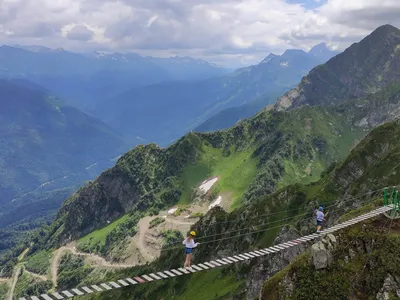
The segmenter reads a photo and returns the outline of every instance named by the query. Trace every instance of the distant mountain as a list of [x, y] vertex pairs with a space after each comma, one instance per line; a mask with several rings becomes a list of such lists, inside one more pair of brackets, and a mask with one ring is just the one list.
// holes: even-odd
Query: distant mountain
[[361, 97], [378, 91], [385, 87], [390, 83], [400, 79], [400, 30], [390, 25], [384, 25], [375, 30], [361, 41], [352, 45], [342, 53], [332, 58], [328, 62], [313, 69], [307, 76], [303, 78], [300, 84], [295, 88], [283, 95], [275, 105], [275, 109], [279, 110], [292, 109], [305, 105], [322, 105], [337, 104], [343, 102], [348, 99]]
[[[282, 81], [287, 80], [291, 82], [299, 81], [304, 74], [305, 76], [312, 67], [325, 62], [339, 53], [328, 49], [325, 43], [318, 44], [307, 53], [301, 50], [288, 50], [284, 52], [282, 56], [276, 55], [272, 53], [262, 60], [260, 64], [267, 64], [270, 68], [275, 69], [277, 74], [283, 71], [278, 68], [287, 68], [287, 70], [293, 72], [292, 74], [285, 73], [286, 79], [282, 77]], [[200, 132], [212, 131], [226, 128], [234, 124], [241, 119], [250, 117], [265, 106], [276, 102], [278, 98], [282, 95], [282, 90], [274, 91], [272, 90], [250, 102], [239, 106], [226, 109], [218, 113], [195, 128], [194, 130]]]
[[202, 59], [197, 59], [190, 57], [181, 57], [177, 56], [166, 58], [160, 58], [148, 56], [144, 57], [134, 53], [129, 53], [125, 54], [116, 52], [117, 53], [109, 53], [101, 51], [94, 51], [96, 52], [85, 54], [89, 57], [93, 57], [101, 61], [115, 62], [134, 63], [140, 63], [152, 64], [160, 67], [168, 71], [171, 79], [192, 80], [197, 80], [220, 75], [228, 72], [228, 70], [216, 64], [208, 62]]
[[[363, 137], [374, 128], [384, 123], [399, 118], [400, 86], [394, 72], [400, 73], [399, 68], [392, 70], [392, 79], [384, 89], [361, 97], [325, 106], [306, 106], [288, 111], [262, 110], [254, 116], [226, 130], [209, 133], [200, 133], [190, 132], [167, 148], [161, 148], [153, 144], [137, 147], [124, 155], [113, 168], [108, 170], [74, 196], [64, 203], [58, 214], [53, 233], [62, 223], [63, 239], [68, 239], [72, 236], [80, 237], [97, 228], [105, 225], [108, 220], [117, 218], [133, 210], [135, 212], [164, 209], [177, 203], [190, 203], [196, 186], [208, 178], [216, 176], [220, 177], [220, 184], [215, 188], [217, 193], [229, 194], [242, 204], [249, 204], [270, 193], [292, 183], [305, 183], [315, 181], [331, 163], [347, 156]], [[385, 43], [378, 53], [371, 51], [378, 44], [370, 42], [369, 46], [359, 47], [351, 58], [341, 54], [330, 60], [327, 64], [334, 60], [339, 66], [355, 64], [363, 53], [369, 53], [362, 58], [368, 62], [378, 56], [382, 62], [392, 61], [393, 55], [392, 43]], [[286, 51], [285, 60], [291, 56], [304, 55], [302, 51]], [[381, 78], [375, 77], [375, 81], [370, 81], [371, 86], [381, 82]], [[117, 200], [114, 196], [118, 190], [121, 193]], [[182, 116], [177, 113], [173, 116], [177, 118]], [[272, 55], [270, 62], [277, 57]], [[118, 187], [124, 185], [123, 191]], [[163, 109], [167, 112], [167, 104]], [[58, 238], [51, 242], [60, 241]]]
[[229, 71], [217, 65], [202, 60], [185, 57], [158, 58], [144, 57], [134, 53], [106, 53], [102, 52], [86, 53], [74, 53], [61, 49], [54, 49], [38, 46], [1, 46], [0, 51], [0, 77], [11, 78], [24, 78], [43, 86], [69, 101], [74, 106], [88, 111], [101, 99], [109, 98], [131, 88], [152, 84], [168, 80], [197, 80], [225, 74]]
[[[122, 263], [126, 258], [120, 254], [137, 233], [135, 229], [141, 217], [152, 215], [155, 220], [158, 213], [177, 205], [186, 213], [193, 215], [198, 212], [192, 209], [194, 203], [203, 205], [218, 198], [225, 203], [206, 212], [191, 228], [199, 233], [200, 245], [194, 263], [218, 259], [222, 253], [228, 256], [268, 247], [315, 232], [313, 208], [323, 205], [329, 209], [328, 225], [334, 224], [342, 217], [351, 217], [380, 204], [376, 201], [383, 187], [397, 185], [400, 177], [399, 153], [400, 145], [396, 138], [400, 130], [400, 122], [388, 123], [374, 130], [379, 124], [400, 118], [400, 86], [397, 75], [400, 69], [391, 67], [390, 63], [396, 63], [391, 42], [386, 41], [378, 53], [369, 50], [378, 46], [372, 42], [354, 52], [352, 57], [343, 56], [335, 62], [340, 66], [356, 64], [360, 56], [368, 62], [376, 57], [387, 64], [391, 76], [381, 73], [382, 77], [371, 78], [369, 85], [374, 87], [385, 81], [387, 85], [356, 99], [338, 100], [332, 105], [308, 105], [288, 110], [266, 109], [228, 129], [209, 133], [190, 132], [168, 147], [162, 148], [154, 144], [136, 147], [122, 156], [115, 165], [78, 191], [65, 202], [51, 225], [38, 233], [30, 254], [38, 255], [72, 241], [77, 241], [77, 247], [84, 244], [81, 250], [99, 253], [108, 259], [114, 259]], [[238, 263], [234, 272], [228, 272], [222, 268], [203, 273], [202, 281], [190, 276], [180, 276], [172, 285], [166, 280], [160, 288], [148, 289], [115, 289], [91, 297], [101, 299], [138, 297], [149, 299], [159, 299], [170, 295], [190, 300], [200, 289], [204, 299], [227, 298], [237, 295], [240, 299], [272, 298], [276, 295], [309, 299], [311, 294], [317, 298], [333, 298], [340, 290], [341, 299], [350, 298], [355, 292], [364, 298], [375, 297], [380, 289], [389, 285], [383, 284], [393, 266], [390, 257], [394, 257], [396, 247], [382, 260], [376, 261], [376, 252], [385, 255], [389, 246], [399, 244], [396, 232], [390, 234], [392, 240], [382, 239], [382, 222], [378, 220], [376, 230], [359, 230], [355, 227], [349, 236], [344, 233], [335, 245], [340, 245], [339, 260], [323, 272], [335, 278], [336, 285], [331, 280], [308, 283], [310, 275], [319, 275], [310, 265], [310, 255], [303, 246], [281, 257], [271, 255], [256, 259], [244, 268]], [[166, 239], [159, 258], [152, 263], [131, 268], [129, 272], [133, 274], [148, 274], [181, 266], [182, 249], [175, 246], [175, 239]], [[80, 264], [73, 275], [79, 274], [86, 284], [97, 284], [98, 271]], [[372, 263], [381, 267], [376, 276], [368, 276], [368, 290], [358, 274]], [[217, 180], [206, 194], [199, 193], [200, 186], [213, 177]], [[296, 293], [297, 289], [281, 289], [277, 292], [278, 283], [287, 284], [288, 277], [302, 293]], [[286, 269], [270, 281], [271, 287], [264, 282], [291, 262], [295, 262], [296, 269]], [[116, 270], [106, 279], [125, 278], [127, 270]], [[8, 269], [18, 263], [17, 259], [2, 259]], [[77, 280], [68, 280], [62, 289], [77, 286]], [[346, 258], [349, 247], [361, 256]], [[343, 275], [350, 267], [352, 275], [346, 279]], [[358, 285], [350, 290], [351, 280], [356, 280]], [[319, 252], [333, 250], [317, 246]], [[324, 290], [318, 288], [321, 282], [328, 287]], [[397, 286], [389, 287], [394, 293]], [[204, 289], [205, 281], [210, 288]], [[228, 207], [235, 210], [227, 213]], [[293, 261], [301, 253], [299, 260]]]
[[308, 53], [319, 59], [324, 62], [328, 61], [331, 58], [339, 53], [339, 52], [331, 50], [328, 48], [326, 43], [320, 43], [312, 48]]
[[[125, 151], [135, 142], [129, 144], [112, 129], [102, 122], [72, 107], [67, 106], [35, 84], [19, 80], [0, 80], [0, 215], [0, 220], [2, 214], [17, 206], [21, 204], [20, 197], [28, 201], [26, 194], [37, 190], [48, 191], [75, 185], [80, 185], [86, 180], [95, 178], [101, 171], [115, 163], [111, 160]], [[5, 204], [8, 208], [6, 211], [2, 208]]]
[[[226, 128], [235, 123], [238, 119], [250, 116], [264, 106], [275, 102], [277, 98], [292, 87], [315, 66], [322, 62], [319, 58], [300, 50], [287, 50], [281, 56], [272, 54], [256, 65], [239, 69], [232, 73], [222, 76], [199, 81], [188, 82], [180, 81], [165, 82], [148, 86], [132, 89], [99, 105], [93, 114], [100, 117], [107, 123], [120, 131], [133, 136], [139, 135], [144, 138], [165, 145], [198, 126], [201, 128], [214, 129]], [[213, 121], [213, 126], [200, 125], [208, 119], [224, 110], [242, 106], [252, 102], [256, 97], [264, 101], [257, 101], [233, 116], [226, 112], [227, 119], [220, 124]]]
[[[272, 96], [268, 95], [263, 95], [246, 104], [239, 106], [226, 109], [216, 114], [200, 125], [193, 129], [193, 131], [198, 132], [210, 132], [221, 129], [228, 128], [240, 121], [252, 116], [268, 103], [272, 103], [276, 101], [279, 97], [279, 95]], [[269, 104], [271, 105], [267, 105], [266, 110], [272, 109], [273, 104]]]

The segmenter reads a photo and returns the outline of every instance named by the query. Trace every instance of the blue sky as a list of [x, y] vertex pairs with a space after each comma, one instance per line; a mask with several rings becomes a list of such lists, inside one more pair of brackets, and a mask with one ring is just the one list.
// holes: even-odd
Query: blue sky
[[[327, 3], [327, 0], [319, 0], [321, 1], [315, 0], [286, 0], [287, 3], [292, 4], [300, 4], [306, 8], [306, 9], [311, 10], [319, 7]], [[350, 1], [352, 0], [348, 0]]]
[[289, 48], [308, 50], [315, 45], [325, 41], [330, 47], [343, 50], [352, 43], [360, 40], [380, 25], [389, 23], [400, 28], [400, 0], [198, 0], [6, 0], [0, 2], [0, 44], [38, 45], [84, 52], [98, 50], [116, 52], [134, 52], [144, 55], [166, 57], [175, 55], [196, 57], [224, 65], [236, 67], [258, 62], [270, 53], [279, 54]]

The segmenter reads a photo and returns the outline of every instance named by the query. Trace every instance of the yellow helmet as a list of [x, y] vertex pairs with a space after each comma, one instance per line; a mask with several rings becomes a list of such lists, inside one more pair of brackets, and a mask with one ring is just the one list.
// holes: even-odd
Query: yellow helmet
[[195, 236], [196, 235], [195, 231], [191, 231], [190, 234], [190, 235]]

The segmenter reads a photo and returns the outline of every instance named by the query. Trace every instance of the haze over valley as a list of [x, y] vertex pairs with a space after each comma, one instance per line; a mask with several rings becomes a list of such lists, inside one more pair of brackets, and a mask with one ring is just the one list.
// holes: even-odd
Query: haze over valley
[[[57, 293], [87, 299], [270, 299], [393, 299], [400, 297], [400, 270], [397, 266], [399, 239], [398, 209], [386, 206], [397, 201], [400, 171], [399, 143], [397, 137], [400, 131], [400, 3], [389, 1], [294, 0], [250, 1], [233, 0], [201, 1], [82, 1], [78, 0], [26, 2], [18, 0], [0, 4], [0, 156], [0, 299], [59, 299]], [[315, 210], [321, 206], [328, 212], [323, 230], [360, 216], [360, 224], [350, 220], [352, 226], [304, 240], [316, 231]], [[185, 257], [182, 241], [192, 231], [196, 232], [195, 240], [201, 243], [193, 251], [195, 269], [181, 270]], [[169, 278], [162, 270], [175, 270], [185, 275]], [[137, 276], [147, 279], [143, 284], [127, 284], [126, 277], [141, 283]], [[373, 215], [369, 212], [384, 207], [389, 212]], [[272, 248], [280, 250], [270, 255], [259, 251]], [[247, 252], [260, 254], [254, 256], [235, 256]], [[92, 288], [103, 286], [89, 293], [84, 287]], [[303, 238], [302, 244], [292, 243]]]

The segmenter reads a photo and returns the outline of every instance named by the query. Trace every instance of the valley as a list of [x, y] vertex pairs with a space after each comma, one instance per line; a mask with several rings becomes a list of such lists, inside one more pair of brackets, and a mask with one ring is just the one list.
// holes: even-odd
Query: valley
[[[110, 261], [90, 251], [86, 252], [79, 251], [80, 247], [88, 248], [87, 245], [82, 246], [87, 239], [91, 240], [91, 237], [85, 237], [77, 241], [71, 242], [55, 250], [44, 258], [44, 265], [45, 275], [36, 273], [30, 270], [32, 267], [32, 260], [23, 260], [30, 249], [25, 249], [19, 257], [20, 264], [16, 266], [12, 280], [8, 279], [1, 279], [5, 283], [12, 283], [10, 293], [14, 293], [19, 276], [23, 274], [41, 282], [51, 280], [54, 290], [57, 286], [58, 274], [62, 258], [65, 254], [69, 253], [76, 257], [80, 257], [84, 258], [84, 266], [91, 268], [98, 271], [109, 271], [130, 268], [148, 263], [158, 259], [161, 253], [165, 238], [162, 233], [166, 232], [179, 231], [182, 237], [187, 233], [194, 224], [199, 220], [200, 216], [206, 213], [217, 204], [221, 204], [229, 209], [232, 201], [226, 200], [222, 201], [218, 198], [213, 201], [208, 201], [204, 199], [198, 203], [187, 206], [171, 208], [167, 211], [160, 212], [158, 215], [141, 218], [137, 224], [138, 230], [134, 237], [126, 237], [126, 244], [125, 253], [120, 254], [118, 261]], [[197, 188], [203, 195], [207, 195], [211, 187], [217, 182], [217, 178], [212, 178], [204, 182]], [[109, 227], [115, 227], [111, 223]], [[32, 270], [38, 270], [35, 266]], [[153, 223], [154, 220], [161, 220], [156, 222]]]
[[[259, 64], [225, 75], [192, 81], [167, 81], [131, 89], [114, 99], [112, 112], [103, 101], [103, 121], [64, 105], [42, 91], [27, 89], [6, 81], [1, 84], [25, 101], [23, 107], [7, 101], [8, 113], [0, 114], [6, 136], [16, 137], [24, 133], [22, 141], [30, 151], [22, 151], [19, 144], [8, 139], [1, 162], [8, 160], [18, 165], [0, 174], [2, 193], [21, 200], [10, 202], [16, 205], [29, 196], [27, 216], [20, 206], [15, 208], [22, 223], [11, 223], [12, 230], [0, 233], [6, 247], [19, 229], [30, 232], [0, 254], [0, 295], [17, 298], [37, 295], [182, 267], [184, 258], [183, 239], [191, 229], [197, 233], [195, 240], [200, 243], [193, 256], [193, 264], [216, 260], [240, 253], [269, 247], [300, 238], [315, 232], [315, 209], [322, 205], [329, 215], [324, 224], [327, 228], [383, 206], [383, 187], [398, 187], [400, 172], [400, 143], [395, 137], [400, 134], [400, 29], [384, 24], [357, 43], [331, 58], [322, 45], [311, 51], [289, 50], [279, 56], [271, 54]], [[220, 268], [140, 285], [80, 296], [84, 300], [141, 298], [148, 299], [332, 299], [337, 295], [344, 299], [386, 299], [400, 289], [400, 268], [391, 263], [398, 245], [398, 222], [383, 215], [317, 239], [311, 246], [301, 245], [278, 254], [227, 265]], [[39, 225], [23, 218], [33, 214], [43, 200], [34, 200], [32, 194], [54, 189], [59, 183], [50, 178], [77, 179], [75, 188], [48, 195], [61, 206], [52, 209], [53, 218], [41, 220]], [[134, 135], [157, 141], [157, 135], [162, 136], [163, 142], [137, 145], [129, 150], [122, 124]], [[89, 172], [98, 167], [93, 179], [85, 183], [74, 175], [83, 167]], [[11, 177], [23, 176], [30, 176], [30, 188], [21, 189]], [[52, 177], [43, 174], [48, 166], [55, 167]], [[321, 267], [317, 255], [326, 255], [326, 264]], [[35, 117], [40, 103], [40, 111], [48, 114], [46, 118]], [[112, 165], [104, 171], [94, 161]], [[322, 53], [326, 63], [322, 63], [313, 53]], [[297, 83], [282, 82], [280, 75]], [[183, 106], [189, 99], [196, 103], [192, 106]], [[224, 110], [235, 107], [236, 111], [231, 115]], [[138, 127], [146, 119], [150, 127]], [[188, 130], [198, 125], [200, 133]], [[276, 73], [282, 68], [288, 68], [287, 73]], [[254, 89], [263, 81], [263, 90]], [[289, 67], [300, 63], [296, 71]], [[167, 98], [175, 98], [174, 106]], [[151, 119], [144, 113], [152, 111]], [[33, 93], [37, 102], [31, 103]], [[218, 115], [227, 118], [220, 122]]]
[[[293, 49], [288, 49], [281, 55], [270, 54], [258, 64], [236, 70], [223, 76], [217, 76], [197, 81], [169, 81], [131, 89], [105, 101], [100, 102], [93, 113], [111, 126], [128, 135], [134, 136], [139, 135], [145, 139], [163, 146], [168, 145], [189, 131], [205, 128], [209, 131], [227, 128], [234, 125], [239, 119], [250, 117], [265, 106], [274, 103], [285, 92], [292, 88], [314, 67], [324, 62], [339, 53], [327, 48], [325, 44], [312, 48], [309, 52]], [[314, 50], [322, 47], [323, 56], [318, 56]], [[234, 110], [236, 115], [230, 116]], [[129, 128], [128, 133], [125, 128]]]

